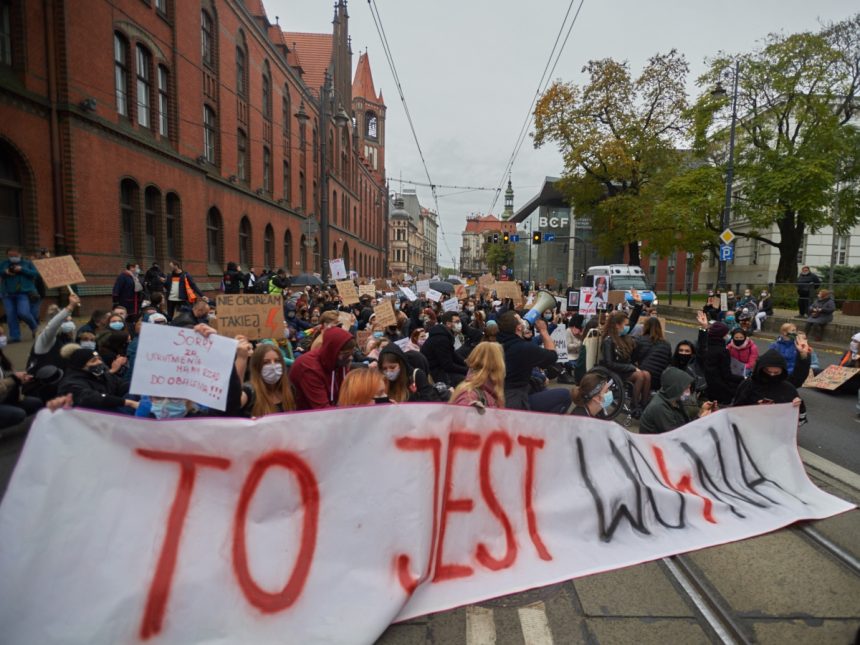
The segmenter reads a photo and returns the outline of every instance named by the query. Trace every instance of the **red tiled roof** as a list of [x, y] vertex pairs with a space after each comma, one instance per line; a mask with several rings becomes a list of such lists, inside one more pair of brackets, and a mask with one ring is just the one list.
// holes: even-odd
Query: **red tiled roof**
[[263, 5], [262, 0], [245, 0], [244, 3], [249, 12], [253, 16], [267, 16], [266, 11]]
[[465, 232], [472, 233], [482, 233], [495, 230], [496, 231], [500, 230], [501, 226], [501, 222], [498, 218], [491, 214], [490, 215], [480, 216], [468, 219], [466, 225]]
[[276, 25], [270, 25], [268, 29], [268, 35], [270, 40], [273, 44], [282, 46], [286, 46], [286, 40], [285, 42], [283, 31]]
[[332, 48], [332, 34], [284, 32], [283, 36], [289, 48], [294, 49], [301, 61], [301, 66], [304, 72], [303, 77], [307, 85], [314, 94], [318, 94], [324, 82], [324, 74], [331, 64]]
[[364, 53], [360, 55], [357, 66], [352, 91], [353, 97], [359, 97], [369, 99], [374, 102], [380, 102], [381, 95], [377, 96], [374, 85], [368, 54]]

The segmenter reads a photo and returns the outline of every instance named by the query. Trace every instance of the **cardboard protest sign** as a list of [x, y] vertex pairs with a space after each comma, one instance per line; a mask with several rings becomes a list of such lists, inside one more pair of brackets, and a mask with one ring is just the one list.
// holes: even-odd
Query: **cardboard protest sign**
[[491, 287], [495, 282], [495, 278], [492, 273], [487, 273], [480, 276], [478, 280], [479, 285], [487, 287]]
[[332, 279], [337, 280], [342, 280], [347, 278], [348, 276], [345, 266], [345, 261], [341, 258], [337, 259], [333, 259], [329, 261], [331, 271]]
[[594, 289], [591, 287], [580, 287], [579, 308], [579, 313], [586, 316], [591, 315], [595, 315], [597, 311], [597, 304], [594, 298]]
[[410, 302], [417, 301], [417, 295], [410, 288], [405, 286], [400, 286], [400, 290], [407, 298]]
[[442, 311], [460, 312], [460, 302], [455, 298], [449, 298], [442, 303]]
[[71, 255], [62, 256], [42, 259], [36, 259], [32, 260], [35, 267], [41, 277], [47, 288], [52, 288], [87, 282], [75, 261]]
[[608, 303], [614, 306], [625, 303], [627, 291], [621, 290], [612, 290], [608, 292], [606, 300]]
[[426, 298], [434, 302], [439, 302], [441, 299], [443, 294], [436, 290], [431, 288], [427, 290], [426, 294]]
[[427, 292], [430, 288], [430, 281], [431, 280], [427, 279], [417, 281], [416, 289], [419, 294]]
[[206, 337], [192, 330], [164, 325], [144, 324], [141, 328], [137, 357], [129, 391], [135, 394], [188, 399], [196, 403], [222, 411], [226, 409], [228, 387], [236, 353], [237, 341], [217, 334]]
[[519, 286], [514, 282], [496, 282], [493, 287], [494, 288], [499, 299], [512, 299], [516, 305], [523, 304], [524, 301], [522, 292]]
[[810, 373], [802, 387], [809, 387], [822, 389], [831, 391], [835, 390], [860, 372], [860, 368], [852, 368], [835, 365], [830, 365], [816, 376]]
[[[157, 421], [74, 409], [38, 413], [0, 509], [0, 617], [4, 642], [30, 644], [151, 643], [373, 643], [388, 624], [522, 590], [764, 534], [800, 520], [824, 518], [853, 509], [854, 505], [817, 489], [806, 475], [796, 448], [797, 410], [788, 405], [738, 407], [720, 411], [667, 434], [639, 436], [615, 424], [582, 417], [562, 417], [489, 408], [481, 416], [469, 407], [424, 404], [361, 407], [269, 416], [256, 420], [217, 418]], [[454, 493], [470, 505], [449, 506]]]
[[358, 292], [359, 298], [366, 296], [375, 297], [376, 291], [376, 287], [371, 284], [369, 285], [359, 285]]
[[256, 340], [264, 338], [283, 338], [284, 330], [283, 297], [279, 294], [226, 294], [216, 296], [216, 328], [221, 335], [231, 337], [243, 335], [252, 340]]
[[354, 315], [348, 312], [338, 311], [338, 321], [342, 328], [348, 330], [355, 324], [356, 320]]
[[551, 335], [551, 339], [553, 340], [558, 357], [556, 362], [567, 362], [569, 358], [567, 350], [567, 328], [563, 325], [558, 325]]
[[335, 284], [343, 303], [348, 305], [351, 304], [357, 304], [359, 301], [359, 294], [354, 283], [350, 280], [344, 280], [342, 281], [337, 281]]
[[391, 301], [384, 301], [374, 307], [375, 321], [376, 325], [382, 327], [395, 326], [397, 323], [395, 312]]
[[468, 298], [467, 285], [462, 284], [460, 285], [454, 285], [454, 296], [458, 299], [464, 299]]
[[383, 279], [378, 279], [374, 281], [375, 290], [379, 291], [383, 291], [387, 290], [390, 286], [390, 281]]

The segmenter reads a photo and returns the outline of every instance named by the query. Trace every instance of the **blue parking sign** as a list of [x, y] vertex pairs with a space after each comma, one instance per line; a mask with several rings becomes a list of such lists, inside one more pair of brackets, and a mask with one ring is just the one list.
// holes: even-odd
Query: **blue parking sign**
[[509, 238], [510, 242], [515, 243], [520, 241], [520, 236], [517, 234], [511, 234]]
[[729, 244], [721, 244], [719, 248], [719, 256], [721, 261], [729, 261], [733, 260], [733, 245]]

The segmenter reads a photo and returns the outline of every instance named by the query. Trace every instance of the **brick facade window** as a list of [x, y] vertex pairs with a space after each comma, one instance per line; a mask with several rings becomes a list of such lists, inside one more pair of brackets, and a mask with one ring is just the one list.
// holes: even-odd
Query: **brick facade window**
[[167, 15], [168, 5], [168, 0], [155, 0], [155, 7], [158, 12], [163, 15]]
[[274, 269], [275, 262], [274, 259], [274, 233], [272, 225], [268, 224], [265, 229], [263, 242], [264, 244], [264, 265], [269, 268]]
[[300, 239], [300, 246], [299, 250], [300, 258], [300, 267], [302, 272], [307, 272], [307, 239], [305, 235], [302, 235]]
[[0, 142], [0, 237], [5, 247], [22, 246], [24, 242], [23, 226], [24, 222], [23, 211], [23, 184], [16, 155], [12, 148]]
[[337, 225], [338, 208], [337, 199], [337, 192], [333, 190], [332, 193], [330, 208], [330, 220], [332, 224]]
[[262, 111], [264, 119], [271, 121], [273, 112], [271, 82], [271, 76], [268, 61], [264, 61], [264, 71], [262, 77]]
[[236, 90], [239, 95], [247, 99], [247, 58], [245, 50], [242, 46], [237, 46], [236, 51]]
[[120, 192], [120, 245], [121, 253], [130, 259], [135, 255], [136, 242], [135, 237], [136, 224], [139, 219], [139, 190], [137, 185], [132, 179], [125, 179], [121, 181]]
[[216, 163], [217, 134], [218, 134], [216, 118], [214, 110], [208, 106], [204, 106], [203, 110], [204, 134], [204, 156], [207, 161], [212, 164]]
[[214, 27], [212, 17], [206, 10], [201, 10], [201, 55], [203, 64], [211, 69], [214, 69], [215, 53]]
[[271, 152], [268, 146], [263, 146], [263, 189], [266, 193], [271, 194], [273, 181], [271, 156]]
[[169, 75], [167, 68], [162, 65], [158, 65], [158, 131], [161, 136], [165, 138], [169, 136]]
[[239, 180], [246, 184], [250, 181], [250, 167], [248, 143], [247, 136], [243, 130], [239, 129], [237, 133], [237, 175]]
[[165, 257], [181, 259], [180, 249], [181, 203], [179, 197], [174, 193], [168, 193], [165, 202], [166, 206], [165, 211]]
[[304, 172], [300, 170], [299, 175], [299, 193], [300, 201], [299, 203], [302, 213], [307, 214], [307, 198], [306, 181]]
[[147, 263], [154, 261], [158, 255], [158, 235], [161, 205], [161, 195], [157, 188], [151, 186], [146, 188], [144, 196], [144, 254]]
[[114, 32], [115, 87], [117, 111], [121, 116], [129, 116], [128, 105], [129, 86], [128, 51], [128, 41], [121, 34]]
[[283, 131], [285, 150], [285, 154], [289, 154], [289, 150], [287, 148], [288, 144], [288, 140], [291, 134], [291, 104], [288, 84], [284, 88], [284, 92], [282, 100], [282, 111]]
[[239, 264], [249, 268], [252, 264], [252, 234], [250, 220], [244, 215], [240, 222], [239, 233]]
[[12, 58], [12, 35], [11, 0], [0, 0], [0, 65], [12, 67]]
[[152, 58], [150, 52], [139, 43], [136, 47], [136, 83], [137, 121], [140, 126], [147, 128], [151, 127], [152, 89], [151, 71]]
[[217, 208], [211, 207], [207, 214], [206, 224], [207, 258], [208, 270], [210, 274], [219, 274], [224, 264], [222, 219], [220, 213]]
[[290, 207], [291, 189], [291, 179], [290, 164], [288, 159], [283, 160], [283, 198], [286, 205]]
[[293, 261], [292, 238], [292, 233], [288, 230], [284, 232], [283, 249], [283, 266], [288, 275], [292, 275], [294, 272]]

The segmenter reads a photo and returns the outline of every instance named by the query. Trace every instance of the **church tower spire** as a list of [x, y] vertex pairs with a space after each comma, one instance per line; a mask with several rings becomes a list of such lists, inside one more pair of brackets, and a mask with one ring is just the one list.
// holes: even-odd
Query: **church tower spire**
[[502, 220], [506, 221], [513, 217], [514, 213], [513, 207], [514, 193], [512, 186], [510, 174], [505, 194], [504, 211], [502, 215]]

